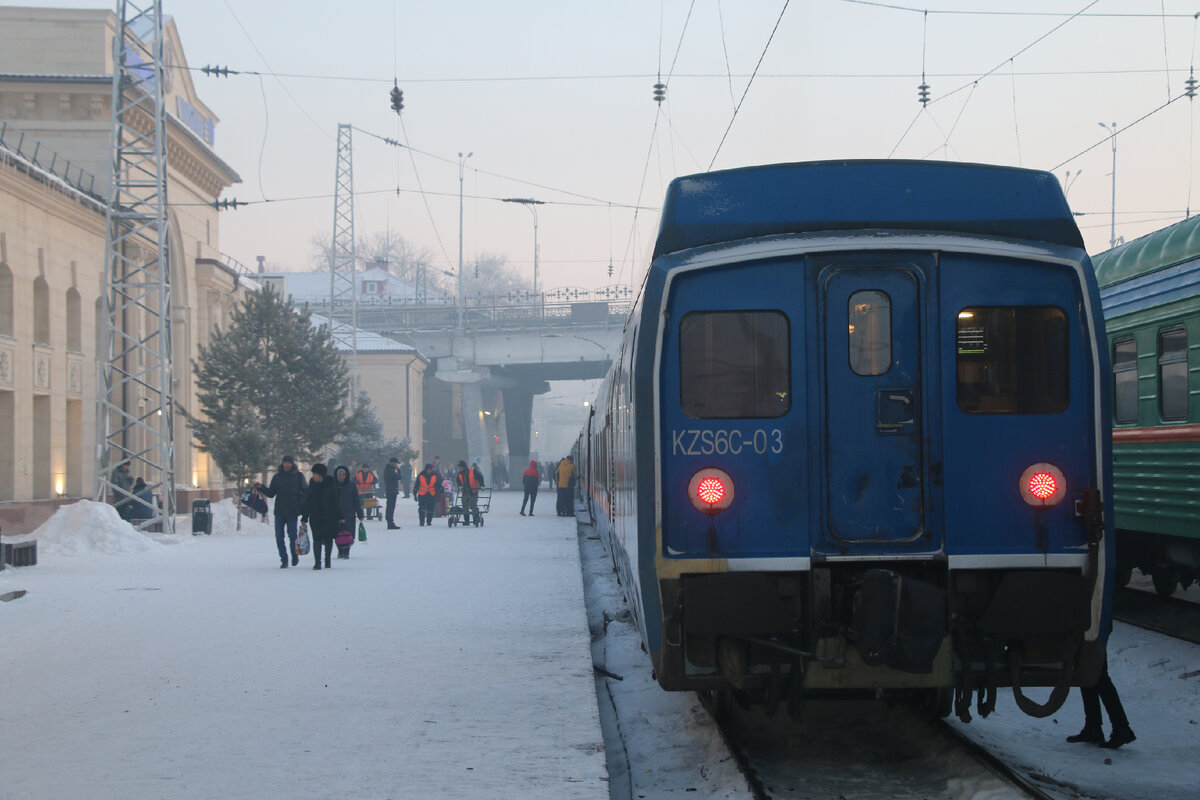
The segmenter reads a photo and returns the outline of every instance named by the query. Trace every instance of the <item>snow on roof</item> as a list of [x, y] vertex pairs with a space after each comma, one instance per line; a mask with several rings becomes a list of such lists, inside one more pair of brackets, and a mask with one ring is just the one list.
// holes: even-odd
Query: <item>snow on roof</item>
[[[415, 347], [371, 331], [356, 329], [355, 338], [358, 352], [399, 352], [420, 354]], [[323, 315], [313, 314], [311, 320], [314, 327], [327, 326], [331, 325], [329, 318]], [[335, 332], [349, 331], [350, 326], [340, 323], [334, 323], [330, 328]], [[351, 349], [339, 341], [334, 344], [339, 351], [347, 352]]]

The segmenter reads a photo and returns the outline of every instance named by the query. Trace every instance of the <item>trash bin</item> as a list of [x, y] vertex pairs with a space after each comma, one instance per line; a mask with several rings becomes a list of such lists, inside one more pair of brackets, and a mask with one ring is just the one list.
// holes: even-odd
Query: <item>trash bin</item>
[[203, 498], [199, 498], [192, 501], [192, 531], [193, 535], [204, 533], [211, 536], [212, 530], [212, 513], [210, 500]]

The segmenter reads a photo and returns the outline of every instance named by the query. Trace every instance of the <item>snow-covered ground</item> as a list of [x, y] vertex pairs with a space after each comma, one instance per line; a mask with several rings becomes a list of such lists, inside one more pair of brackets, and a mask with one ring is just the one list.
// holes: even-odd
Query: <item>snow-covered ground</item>
[[[659, 691], [634, 629], [607, 587], [608, 598], [585, 621], [575, 525], [556, 516], [518, 517], [519, 493], [497, 493], [485, 528], [416, 527], [415, 504], [401, 502], [399, 532], [368, 522], [368, 539], [329, 571], [278, 567], [272, 527], [244, 519], [239, 534], [231, 502], [215, 505], [214, 536], [140, 534], [106, 506], [85, 501], [63, 509], [38, 532], [39, 565], [0, 572], [0, 594], [27, 589], [26, 596], [0, 604], [0, 798], [543, 798], [608, 797], [609, 791], [594, 686], [600, 685], [600, 705], [619, 710], [625, 752], [611, 754], [614, 796], [744, 798], [750, 794], [695, 696]], [[1110, 650], [1110, 668], [1139, 739], [1116, 753], [1063, 741], [1083, 724], [1077, 695], [1049, 720], [1025, 718], [1003, 691], [995, 715], [964, 727], [971, 735], [1048, 781], [1062, 798], [1200, 798], [1200, 652], [1200, 648], [1118, 624]], [[810, 743], [825, 740], [819, 716], [810, 712], [800, 727], [779, 729], [798, 761], [821, 768]], [[977, 800], [1007, 796], [995, 784], [958, 780], [940, 796]], [[594, 679], [587, 627], [592, 627], [596, 662], [625, 680]], [[606, 567], [603, 557], [584, 560], [584, 581], [595, 585]], [[914, 784], [898, 781], [896, 796], [906, 796]], [[917, 753], [929, 764], [939, 754]]]
[[574, 524], [551, 515], [520, 519], [513, 509], [489, 515], [484, 528], [417, 527], [413, 501], [401, 507], [399, 532], [369, 521], [367, 542], [354, 545], [350, 559], [315, 573], [307, 556], [298, 568], [279, 569], [272, 526], [246, 520], [239, 535], [230, 503], [217, 505], [213, 536], [145, 535], [130, 529], [108, 506], [84, 501], [63, 509], [38, 531], [39, 565], [0, 572], [0, 593], [25, 589], [26, 596], [1, 604], [0, 798], [70, 798], [606, 798], [608, 794]]

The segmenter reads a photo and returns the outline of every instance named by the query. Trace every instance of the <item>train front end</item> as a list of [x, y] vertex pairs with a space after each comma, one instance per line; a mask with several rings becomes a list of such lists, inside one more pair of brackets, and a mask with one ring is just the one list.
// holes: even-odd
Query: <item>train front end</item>
[[992, 710], [998, 687], [1012, 686], [1020, 708], [1037, 716], [1054, 712], [1072, 685], [1091, 683], [1100, 672], [1108, 627], [1111, 545], [1103, 513], [1109, 492], [1106, 367], [1095, 281], [1056, 180], [1046, 173], [972, 165], [889, 162], [787, 164], [683, 178], [672, 184], [646, 295], [639, 354], [655, 362], [638, 398], [653, 403], [652, 447], [638, 447], [639, 470], [656, 488], [638, 537], [655, 582], [641, 589], [657, 678], [665, 688], [697, 690], [714, 698], [797, 705], [811, 692], [881, 692], [918, 698], [945, 715], [956, 692], [959, 716]]

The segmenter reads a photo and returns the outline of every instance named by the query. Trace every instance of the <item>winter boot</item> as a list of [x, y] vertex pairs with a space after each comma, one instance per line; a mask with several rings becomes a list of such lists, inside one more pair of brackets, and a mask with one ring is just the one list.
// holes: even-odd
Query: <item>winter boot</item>
[[331, 568], [331, 558], [330, 554], [327, 550], [325, 556], [325, 561], [324, 566], [327, 568]]
[[1115, 727], [1107, 741], [1100, 743], [1100, 747], [1107, 749], [1117, 749], [1128, 743], [1135, 741], [1136, 737], [1130, 727], [1126, 725], [1127, 726]]
[[293, 551], [291, 562], [291, 566], [297, 566], [299, 559], [298, 555]]
[[1094, 726], [1085, 724], [1084, 728], [1077, 734], [1066, 737], [1066, 741], [1070, 743], [1081, 743], [1102, 744], [1105, 742], [1102, 730], [1099, 726]]

